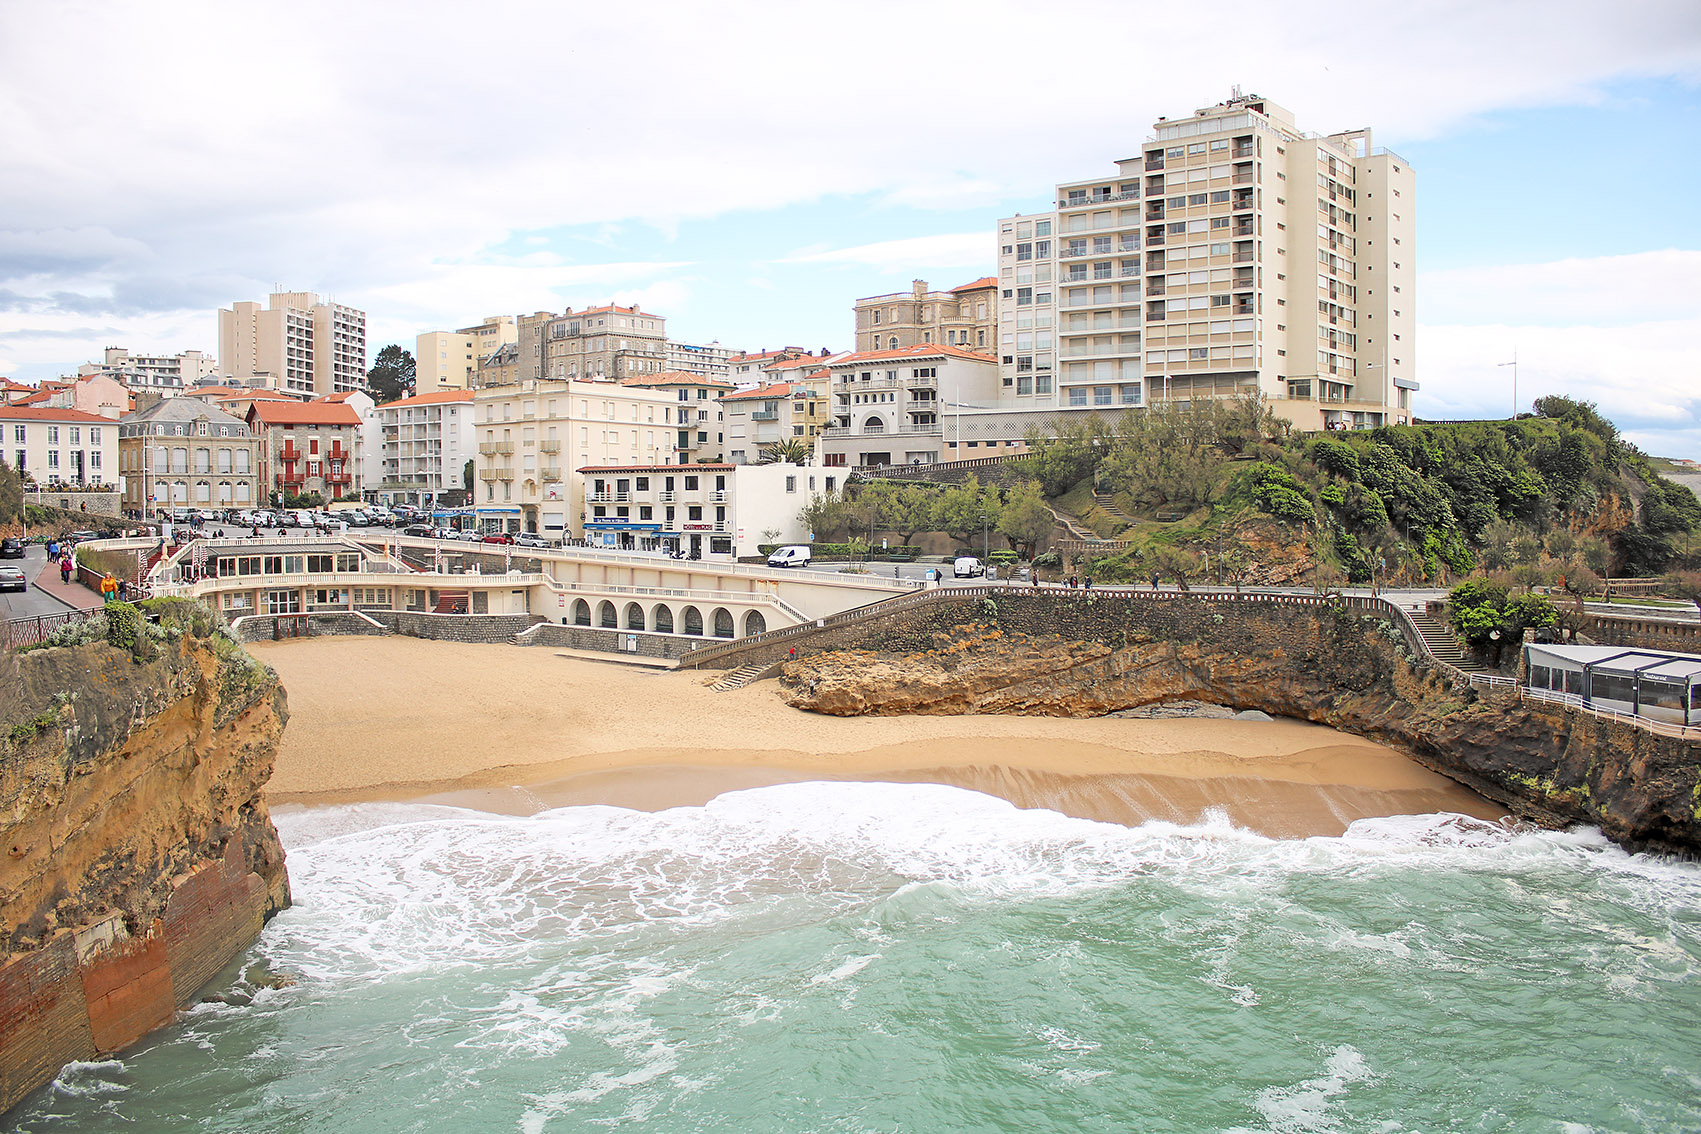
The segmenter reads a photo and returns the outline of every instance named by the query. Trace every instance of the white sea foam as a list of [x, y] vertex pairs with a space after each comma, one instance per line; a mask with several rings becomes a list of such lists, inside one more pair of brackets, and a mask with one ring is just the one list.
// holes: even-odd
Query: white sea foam
[[[1289, 1086], [1270, 1088], [1260, 1092], [1252, 1103], [1266, 1121], [1268, 1134], [1329, 1134], [1346, 1129], [1341, 1124], [1341, 1118], [1333, 1104], [1351, 1085], [1373, 1079], [1374, 1075], [1360, 1052], [1350, 1045], [1340, 1045], [1325, 1060], [1324, 1075]], [[1226, 1134], [1258, 1134], [1245, 1128], [1235, 1128]]]
[[75, 1098], [83, 1098], [124, 1093], [130, 1088], [118, 1078], [126, 1072], [125, 1064], [118, 1060], [74, 1061], [63, 1066], [52, 1084], [52, 1089], [59, 1094]]

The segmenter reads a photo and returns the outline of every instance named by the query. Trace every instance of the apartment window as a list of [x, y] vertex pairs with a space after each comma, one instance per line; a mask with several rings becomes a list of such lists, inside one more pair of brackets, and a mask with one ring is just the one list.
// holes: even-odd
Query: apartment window
[[1016, 289], [1016, 303], [1020, 306], [1033, 304], [1033, 288], [1029, 287]]
[[48, 426], [46, 429], [47, 438], [46, 439], [48, 444], [53, 445], [59, 444], [59, 428], [56, 426]]
[[26, 442], [26, 426], [20, 424], [14, 426], [14, 441], [21, 444]]
[[1032, 243], [1020, 243], [1016, 245], [1016, 259], [1019, 261], [1027, 261], [1033, 259], [1033, 247]]
[[1051, 233], [1051, 222], [1048, 220], [1044, 221], [1036, 221], [1034, 228], [1034, 236], [1039, 237], [1049, 236]]
[[1070, 406], [1084, 406], [1088, 404], [1088, 390], [1084, 387], [1071, 387], [1068, 392], [1069, 402]]

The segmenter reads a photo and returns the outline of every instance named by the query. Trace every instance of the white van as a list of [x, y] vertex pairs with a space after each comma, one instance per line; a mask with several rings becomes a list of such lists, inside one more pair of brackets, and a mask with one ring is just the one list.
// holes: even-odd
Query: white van
[[985, 575], [985, 569], [978, 557], [964, 556], [957, 558], [954, 562], [953, 574], [957, 578], [971, 578]]
[[811, 549], [804, 545], [788, 545], [777, 548], [768, 558], [767, 563], [769, 567], [806, 567], [811, 561]]

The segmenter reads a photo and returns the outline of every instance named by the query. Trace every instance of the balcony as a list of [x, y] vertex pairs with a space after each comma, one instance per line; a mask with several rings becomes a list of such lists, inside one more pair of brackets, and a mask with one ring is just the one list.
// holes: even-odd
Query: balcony
[[499, 480], [498, 470], [488, 467], [478, 469], [478, 475], [481, 480], [488, 482]]
[[352, 474], [346, 470], [339, 472], [333, 472], [329, 474], [324, 478], [327, 483], [347, 485], [352, 483]]
[[773, 422], [778, 420], [779, 415], [777, 411], [753, 411], [750, 416], [752, 421], [757, 422]]
[[1233, 211], [1240, 211], [1254, 208], [1254, 203], [1253, 199], [1250, 195], [1246, 195], [1235, 200], [1230, 204]]
[[1249, 252], [1235, 252], [1231, 258], [1231, 263], [1248, 263], [1252, 262], [1254, 258], [1253, 253]]
[[1232, 176], [1231, 180], [1231, 184], [1252, 184], [1254, 180], [1254, 175], [1250, 173], [1237, 173]]
[[495, 447], [494, 452], [502, 454], [511, 454], [515, 451], [513, 442], [509, 440], [506, 440], [493, 443]]
[[298, 449], [291, 443], [287, 443], [279, 450], [278, 459], [285, 462], [293, 463], [302, 459], [302, 451]]
[[495, 442], [483, 442], [478, 447], [478, 451], [480, 455], [489, 456], [494, 455], [499, 451]]
[[278, 481], [281, 485], [288, 486], [301, 486], [305, 484], [306, 479], [303, 473], [292, 471], [286, 471], [278, 475]]
[[602, 491], [587, 494], [587, 499], [594, 503], [626, 503], [631, 501], [633, 495], [629, 492]]
[[562, 469], [557, 466], [545, 466], [541, 471], [541, 480], [546, 483], [555, 483], [563, 481]]
[[544, 440], [539, 442], [539, 450], [546, 453], [555, 453], [560, 451], [562, 443], [558, 440]]
[[1148, 159], [1145, 163], [1144, 167], [1147, 172], [1162, 171], [1165, 167], [1164, 159], [1158, 159]]
[[495, 478], [501, 481], [513, 481], [515, 478], [515, 473], [513, 469], [509, 468], [499, 468], [494, 470]]

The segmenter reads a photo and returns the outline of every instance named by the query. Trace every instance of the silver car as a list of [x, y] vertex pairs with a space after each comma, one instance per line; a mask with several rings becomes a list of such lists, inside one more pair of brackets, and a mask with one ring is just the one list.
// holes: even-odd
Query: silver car
[[16, 565], [0, 565], [0, 591], [9, 590], [23, 592], [28, 590], [28, 583], [25, 571]]

